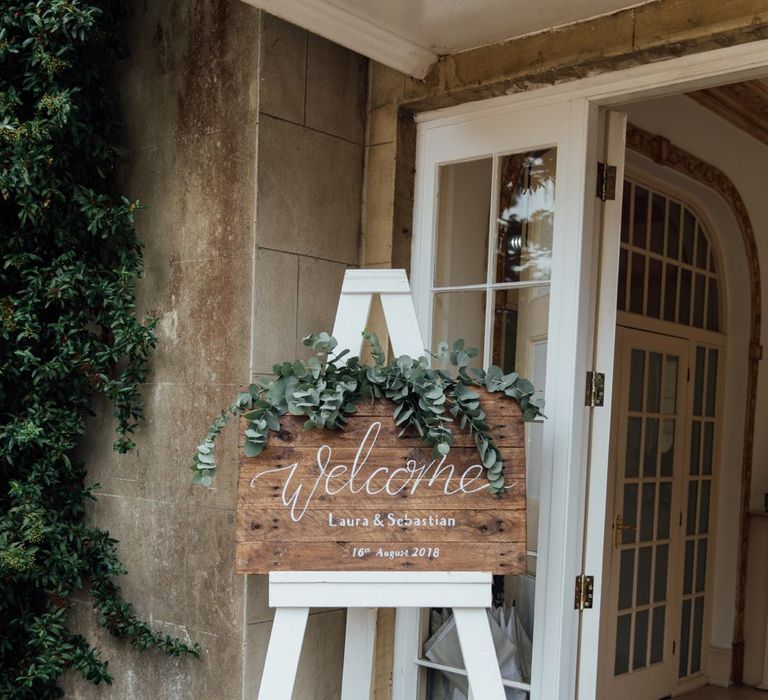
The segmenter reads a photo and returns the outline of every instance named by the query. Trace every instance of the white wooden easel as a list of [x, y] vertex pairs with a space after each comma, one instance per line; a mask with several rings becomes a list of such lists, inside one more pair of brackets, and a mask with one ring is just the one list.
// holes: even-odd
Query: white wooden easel
[[[377, 607], [393, 607], [398, 609], [396, 627], [407, 618], [410, 631], [416, 609], [427, 607], [452, 607], [471, 692], [476, 700], [505, 700], [505, 694], [486, 612], [492, 602], [492, 574], [477, 572], [397, 572], [274, 572], [269, 575], [269, 605], [276, 608], [258, 700], [291, 700], [310, 607], [347, 607], [347, 618], [341, 699], [346, 700], [366, 700], [370, 697], [375, 644]], [[419, 329], [408, 281], [404, 270], [348, 270], [345, 274], [333, 334], [338, 342], [336, 353], [348, 348], [351, 356], [358, 356], [362, 345], [362, 332], [368, 321], [373, 294], [380, 295], [392, 347], [397, 355], [423, 356], [425, 349]], [[396, 644], [403, 631], [396, 628]], [[418, 648], [415, 644], [413, 659], [415, 665]]]

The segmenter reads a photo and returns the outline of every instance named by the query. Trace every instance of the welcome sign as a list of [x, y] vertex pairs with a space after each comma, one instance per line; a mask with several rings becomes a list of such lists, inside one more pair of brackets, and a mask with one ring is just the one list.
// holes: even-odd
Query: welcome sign
[[418, 436], [400, 436], [392, 415], [395, 406], [389, 401], [361, 402], [344, 430], [303, 430], [304, 416], [282, 416], [280, 433], [272, 433], [266, 449], [256, 458], [241, 456], [238, 488], [236, 570], [240, 573], [264, 573], [283, 570], [337, 570], [486, 571], [501, 574], [525, 572], [526, 542], [524, 427], [517, 402], [483, 392], [482, 403], [492, 434], [504, 461], [507, 487], [503, 495], [492, 495], [473, 437], [454, 426], [454, 443], [448, 455], [435, 458]]

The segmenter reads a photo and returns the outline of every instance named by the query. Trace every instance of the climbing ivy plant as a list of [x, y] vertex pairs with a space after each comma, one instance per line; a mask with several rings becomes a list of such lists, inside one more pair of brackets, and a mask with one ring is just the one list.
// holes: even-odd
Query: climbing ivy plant
[[117, 424], [116, 450], [126, 453], [133, 445], [131, 436], [142, 416], [139, 390], [155, 340], [151, 323], [137, 321], [134, 314], [134, 286], [142, 270], [141, 250], [134, 231], [136, 203], [118, 195], [114, 186], [116, 147], [115, 96], [107, 89], [101, 69], [117, 56], [120, 2], [66, 0], [0, 1], [0, 439], [0, 698], [59, 698], [58, 677], [69, 668], [95, 683], [111, 682], [107, 663], [88, 640], [67, 625], [75, 591], [88, 590], [99, 624], [140, 650], [158, 648], [169, 654], [198, 653], [198, 649], [152, 631], [121, 598], [114, 577], [125, 573], [109, 533], [88, 523], [84, 509], [97, 487], [88, 483], [87, 466], [75, 453], [97, 394], [112, 402]]
[[306, 362], [297, 361], [274, 365], [274, 376], [253, 384], [216, 418], [203, 442], [198, 446], [192, 465], [194, 482], [210, 486], [215, 471], [214, 442], [231, 416], [244, 416], [247, 421], [243, 449], [246, 456], [257, 456], [265, 448], [270, 432], [280, 431], [280, 417], [287, 414], [306, 417], [304, 428], [342, 429], [360, 401], [384, 398], [394, 403], [393, 417], [402, 434], [409, 430], [417, 432], [438, 458], [448, 454], [453, 440], [453, 428], [468, 430], [473, 437], [493, 493], [503, 493], [505, 486], [504, 466], [502, 456], [492, 437], [477, 389], [496, 392], [520, 404], [524, 421], [531, 421], [542, 414], [544, 400], [535, 396], [534, 386], [516, 373], [505, 373], [496, 365], [487, 369], [469, 368], [478, 351], [459, 340], [451, 348], [443, 342], [432, 359], [452, 370], [431, 368], [428, 356], [413, 358], [403, 355], [387, 362], [377, 335], [367, 331], [363, 334], [370, 347], [373, 364], [364, 363], [357, 357], [348, 358], [349, 350], [333, 353], [338, 342], [326, 332], [305, 337], [303, 343], [317, 353]]

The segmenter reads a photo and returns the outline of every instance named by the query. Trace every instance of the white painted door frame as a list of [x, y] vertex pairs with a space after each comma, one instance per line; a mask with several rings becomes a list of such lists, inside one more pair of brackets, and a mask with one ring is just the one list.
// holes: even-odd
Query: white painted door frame
[[[423, 134], [425, 130], [540, 107], [569, 103], [573, 109], [573, 129], [580, 134], [581, 157], [591, 164], [597, 151], [598, 107], [606, 107], [761, 77], [768, 74], [768, 39], [647, 64], [566, 83], [419, 114], [415, 118], [420, 127], [417, 148], [413, 264], [420, 264], [418, 246], [425, 233], [419, 230], [424, 198], [435, 194], [424, 190]], [[615, 269], [611, 269], [614, 252], [618, 257], [619, 233], [617, 224], [612, 232], [606, 227], [599, 258], [607, 265], [583, 258], [573, 268], [575, 287], [569, 300], [577, 302], [573, 319], [576, 324], [594, 322], [594, 310], [599, 288], [601, 314], [591, 337], [579, 339], [589, 347], [575, 347], [577, 359], [569, 365], [574, 372], [568, 389], [575, 415], [578, 411], [579, 391], [588, 357], [603, 358], [608, 379], [606, 406], [596, 413], [591, 423], [583, 416], [568, 427], [564, 440], [568, 448], [579, 448], [564, 456], [574, 471], [569, 471], [568, 506], [561, 514], [572, 526], [559, 534], [562, 545], [567, 542], [579, 551], [579, 558], [599, 582], [603, 572], [604, 523], [609, 463], [607, 449], [599, 448], [610, 431], [610, 384], [615, 328]], [[542, 654], [534, 658], [534, 679], [548, 684], [535, 689], [533, 697], [590, 699], [596, 696], [597, 660], [596, 646], [599, 639], [599, 585], [594, 610], [582, 616], [580, 623], [562, 616], [569, 601], [571, 577], [550, 582], [550, 595], [560, 611], [548, 611], [548, 618], [560, 617], [550, 630], [556, 644], [550, 648], [545, 682], [542, 678]], [[588, 201], [582, 211], [584, 232], [595, 231]], [[416, 299], [428, 297], [424, 279], [412, 279]], [[557, 564], [560, 570], [576, 569], [571, 552], [567, 568], [565, 547]], [[593, 445], [589, 469], [585, 468], [587, 444]], [[589, 291], [579, 280], [599, 280]], [[575, 654], [563, 653], [579, 647], [578, 675]], [[542, 514], [542, 522], [549, 517], [550, 509]], [[570, 196], [584, 196], [583, 188]], [[553, 280], [553, 298], [557, 290]], [[573, 510], [580, 505], [580, 513]]]

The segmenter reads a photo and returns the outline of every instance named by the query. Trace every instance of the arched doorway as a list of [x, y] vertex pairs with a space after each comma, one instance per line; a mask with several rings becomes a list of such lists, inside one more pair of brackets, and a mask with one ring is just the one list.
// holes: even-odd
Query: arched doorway
[[725, 336], [722, 267], [712, 228], [696, 206], [637, 174], [629, 174], [625, 182], [622, 218], [612, 440], [612, 478], [608, 506], [610, 533], [606, 550], [607, 581], [602, 659], [602, 696], [644, 700], [666, 697], [691, 678], [701, 674], [705, 660], [705, 637], [711, 597], [712, 526], [718, 466], [718, 422], [721, 400], [720, 380]]

